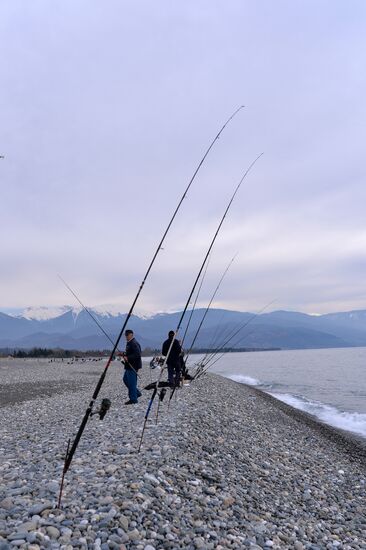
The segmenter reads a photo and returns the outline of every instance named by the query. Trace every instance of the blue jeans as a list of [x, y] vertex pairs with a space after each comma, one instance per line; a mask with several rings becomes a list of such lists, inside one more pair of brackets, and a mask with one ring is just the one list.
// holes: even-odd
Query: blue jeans
[[123, 381], [126, 386], [128, 389], [128, 393], [130, 401], [137, 403], [138, 399], [142, 394], [141, 393], [137, 387], [137, 374], [131, 369], [125, 369], [123, 377]]

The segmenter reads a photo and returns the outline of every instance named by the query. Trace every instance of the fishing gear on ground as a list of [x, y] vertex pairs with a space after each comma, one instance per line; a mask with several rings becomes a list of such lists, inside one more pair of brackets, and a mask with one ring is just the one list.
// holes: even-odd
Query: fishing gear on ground
[[90, 416], [92, 416], [96, 414], [99, 414], [100, 421], [101, 419], [102, 421], [109, 410], [111, 406], [111, 401], [107, 398], [103, 398], [99, 409], [95, 411], [91, 412]]
[[170, 387], [170, 386], [169, 382], [165, 380], [161, 380], [157, 385], [157, 382], [152, 382], [145, 386], [144, 389], [145, 390], [153, 390], [157, 388], [166, 388]]
[[151, 360], [149, 365], [151, 369], [156, 369], [154, 368], [161, 367], [164, 363], [164, 357], [160, 356], [154, 356]]

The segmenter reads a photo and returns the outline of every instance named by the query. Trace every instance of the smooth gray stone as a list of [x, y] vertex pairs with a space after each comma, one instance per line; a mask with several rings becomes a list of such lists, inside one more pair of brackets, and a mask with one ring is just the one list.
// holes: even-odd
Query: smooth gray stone
[[36, 543], [38, 539], [37, 540], [37, 536], [35, 532], [29, 532], [27, 535], [27, 542], [30, 543]]
[[10, 534], [7, 538], [8, 541], [12, 541], [22, 539], [26, 539], [28, 534], [27, 530], [23, 532], [17, 532]]
[[9, 510], [14, 506], [13, 499], [9, 498], [11, 497], [7, 497], [0, 501], [0, 508], [2, 508], [6, 510]]
[[50, 502], [46, 502], [44, 503], [36, 504], [31, 507], [28, 511], [28, 515], [32, 516], [41, 514], [44, 510], [53, 508], [52, 507], [52, 505]]

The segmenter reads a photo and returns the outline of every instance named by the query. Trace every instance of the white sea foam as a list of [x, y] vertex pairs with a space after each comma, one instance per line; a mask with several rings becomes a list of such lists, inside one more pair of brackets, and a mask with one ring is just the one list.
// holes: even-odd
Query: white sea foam
[[229, 378], [234, 381], [249, 385], [256, 386], [261, 384], [260, 381], [255, 378], [248, 376], [237, 374], [231, 374], [229, 375], [225, 375]]
[[349, 431], [361, 436], [366, 437], [366, 414], [364, 413], [340, 411], [335, 407], [301, 397], [288, 394], [275, 393], [269, 392], [273, 397], [284, 402], [293, 407], [309, 413], [315, 416], [325, 423], [329, 424], [334, 427]]

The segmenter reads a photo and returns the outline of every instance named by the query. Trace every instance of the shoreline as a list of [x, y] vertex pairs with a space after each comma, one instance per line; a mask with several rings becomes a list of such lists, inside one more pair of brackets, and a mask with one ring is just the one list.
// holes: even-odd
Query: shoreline
[[[122, 370], [118, 364], [112, 365], [99, 399], [109, 396], [113, 404], [104, 421], [94, 417], [90, 420], [66, 477], [62, 510], [55, 510], [67, 438], [75, 434], [101, 370], [101, 365], [90, 363], [61, 366], [53, 363], [29, 362], [20, 364], [14, 371], [1, 371], [6, 384], [73, 381], [77, 391], [68, 390], [46, 397], [39, 395], [30, 400], [7, 405], [2, 410], [3, 418], [0, 427], [0, 549], [7, 550], [17, 547], [23, 550], [72, 550], [76, 548], [83, 550], [246, 550], [274, 549], [317, 550], [340, 548], [348, 550], [366, 549], [366, 521], [364, 511], [366, 492], [366, 474], [364, 457], [355, 441], [347, 440], [339, 431], [320, 424], [304, 412], [297, 410], [256, 389], [212, 373], [175, 393], [169, 409], [166, 401], [161, 405], [159, 420], [155, 425], [156, 402], [152, 411], [145, 435], [141, 453], [136, 453], [145, 413], [151, 393], [145, 391], [137, 406], [124, 406], [126, 390], [121, 381]], [[141, 388], [150, 382], [150, 372], [146, 367], [141, 374]]]
[[[307, 425], [319, 432], [323, 436], [342, 448], [345, 451], [351, 453], [351, 458], [357, 457], [361, 463], [366, 465], [366, 439], [352, 432], [340, 429], [333, 426], [322, 421], [314, 415], [300, 409], [294, 407], [276, 398], [263, 390], [251, 385], [231, 380], [236, 384], [243, 386], [257, 394], [264, 400], [269, 402], [287, 414], [293, 419], [298, 420], [299, 422]], [[210, 373], [224, 378], [224, 376], [214, 373]]]

